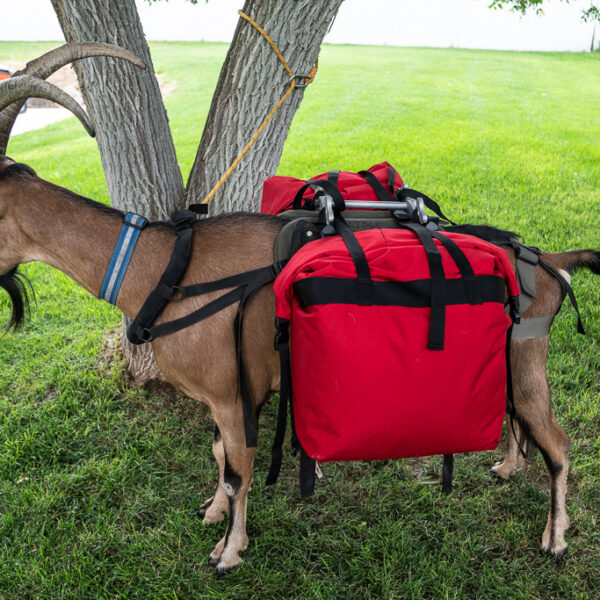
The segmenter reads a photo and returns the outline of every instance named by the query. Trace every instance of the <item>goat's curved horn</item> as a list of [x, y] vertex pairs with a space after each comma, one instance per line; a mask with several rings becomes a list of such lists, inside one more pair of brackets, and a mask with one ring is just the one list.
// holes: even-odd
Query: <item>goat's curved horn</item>
[[142, 69], [146, 68], [145, 63], [136, 55], [132, 52], [124, 48], [112, 44], [95, 42], [73, 42], [52, 50], [45, 54], [29, 62], [22, 71], [15, 73], [15, 75], [33, 75], [40, 78], [45, 79], [60, 68], [70, 63], [81, 59], [100, 56], [119, 58], [123, 59]]
[[[48, 99], [63, 106], [75, 114], [92, 137], [95, 137], [95, 131], [88, 118], [85, 112], [75, 100], [65, 92], [53, 85], [36, 77], [29, 75], [22, 75], [10, 78], [0, 82], [0, 111], [7, 106], [17, 101], [31, 97], [38, 97]], [[8, 134], [0, 130], [0, 150], [5, 149], [8, 141]], [[1, 151], [0, 155], [4, 155]]]
[[[123, 48], [111, 44], [94, 42], [78, 42], [63, 45], [29, 62], [24, 69], [14, 74], [13, 77], [29, 75], [44, 79], [62, 67], [71, 62], [85, 58], [100, 56], [105, 56], [123, 59], [142, 69], [146, 68], [144, 62], [132, 52]], [[3, 104], [4, 109], [0, 109], [0, 157], [5, 154], [11, 130], [22, 106], [27, 97], [21, 97], [18, 101], [9, 105]]]

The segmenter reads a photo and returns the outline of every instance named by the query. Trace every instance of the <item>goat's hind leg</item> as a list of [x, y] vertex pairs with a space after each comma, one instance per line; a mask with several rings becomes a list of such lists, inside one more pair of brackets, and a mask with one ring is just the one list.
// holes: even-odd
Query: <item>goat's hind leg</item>
[[522, 340], [520, 344], [511, 346], [515, 408], [518, 421], [540, 450], [549, 471], [550, 481], [551, 506], [543, 536], [541, 548], [543, 552], [552, 554], [557, 561], [566, 553], [567, 545], [564, 539], [564, 533], [570, 524], [566, 511], [567, 478], [569, 465], [568, 460], [568, 452], [570, 445], [570, 439], [562, 429], [554, 416], [550, 403], [548, 382], [546, 376], [546, 363], [548, 348], [548, 338], [532, 340]]
[[223, 488], [227, 496], [229, 509], [229, 520], [226, 534], [216, 546], [210, 557], [210, 564], [216, 567], [216, 574], [219, 579], [243, 561], [238, 554], [248, 547], [248, 538], [246, 532], [246, 514], [247, 496], [252, 477], [252, 471], [256, 448], [247, 448], [241, 406], [240, 402], [214, 415], [221, 432], [224, 454]]
[[212, 448], [218, 467], [218, 481], [216, 490], [214, 495], [201, 505], [198, 511], [199, 516], [203, 519], [203, 522], [207, 524], [219, 522], [224, 520], [224, 515], [229, 506], [229, 501], [223, 485], [224, 481], [225, 457], [222, 438], [218, 426], [215, 426], [215, 430]]

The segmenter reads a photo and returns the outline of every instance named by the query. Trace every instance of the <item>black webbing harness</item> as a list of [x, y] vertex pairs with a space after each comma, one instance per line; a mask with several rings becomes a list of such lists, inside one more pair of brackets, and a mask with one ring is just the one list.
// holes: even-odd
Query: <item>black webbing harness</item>
[[[132, 344], [140, 344], [152, 341], [160, 337], [174, 333], [206, 319], [234, 303], [240, 302], [233, 327], [238, 368], [238, 384], [242, 402], [246, 442], [247, 447], [257, 447], [256, 418], [252, 404], [242, 352], [242, 337], [244, 313], [247, 304], [255, 292], [274, 280], [283, 267], [283, 263], [277, 263], [261, 268], [213, 281], [186, 286], [179, 285], [189, 264], [193, 241], [193, 225], [196, 220], [198, 211], [184, 210], [174, 214], [171, 219], [176, 231], [176, 239], [171, 258], [156, 287], [150, 294], [135, 318], [130, 324], [127, 330], [127, 337]], [[169, 302], [179, 302], [187, 298], [230, 288], [233, 289], [184, 317], [157, 325], [153, 324]]]

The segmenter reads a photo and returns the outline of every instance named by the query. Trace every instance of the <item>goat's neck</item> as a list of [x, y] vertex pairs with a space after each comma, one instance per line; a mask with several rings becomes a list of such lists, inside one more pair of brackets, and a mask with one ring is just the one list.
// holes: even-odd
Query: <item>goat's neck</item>
[[[100, 289], [122, 226], [122, 220], [118, 214], [108, 214], [76, 200], [68, 199], [61, 188], [52, 186], [48, 195], [39, 203], [34, 201], [31, 210], [23, 213], [21, 224], [31, 243], [25, 261], [40, 261], [57, 268], [84, 287], [95, 296], [99, 295]], [[167, 264], [173, 242], [169, 231], [146, 229], [140, 237], [117, 299], [117, 306], [131, 318], [136, 314]]]

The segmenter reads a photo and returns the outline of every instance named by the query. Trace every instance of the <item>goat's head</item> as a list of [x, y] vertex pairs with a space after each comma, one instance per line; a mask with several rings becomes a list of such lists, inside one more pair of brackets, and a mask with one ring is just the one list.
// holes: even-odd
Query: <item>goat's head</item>
[[86, 113], [73, 98], [44, 79], [63, 66], [76, 60], [97, 56], [106, 56], [124, 59], [141, 68], [145, 68], [144, 63], [132, 52], [110, 44], [94, 43], [73, 43], [58, 48], [28, 63], [25, 68], [0, 83], [0, 286], [7, 291], [12, 303], [12, 314], [8, 328], [20, 325], [26, 313], [28, 296], [25, 281], [15, 269], [22, 262], [32, 259], [24, 255], [28, 240], [19, 215], [22, 199], [33, 192], [32, 186], [40, 186], [42, 182], [29, 167], [16, 163], [6, 156], [7, 145], [13, 125], [25, 100], [29, 97], [39, 97], [51, 100], [67, 108], [77, 116], [91, 136], [95, 135], [94, 129]]

